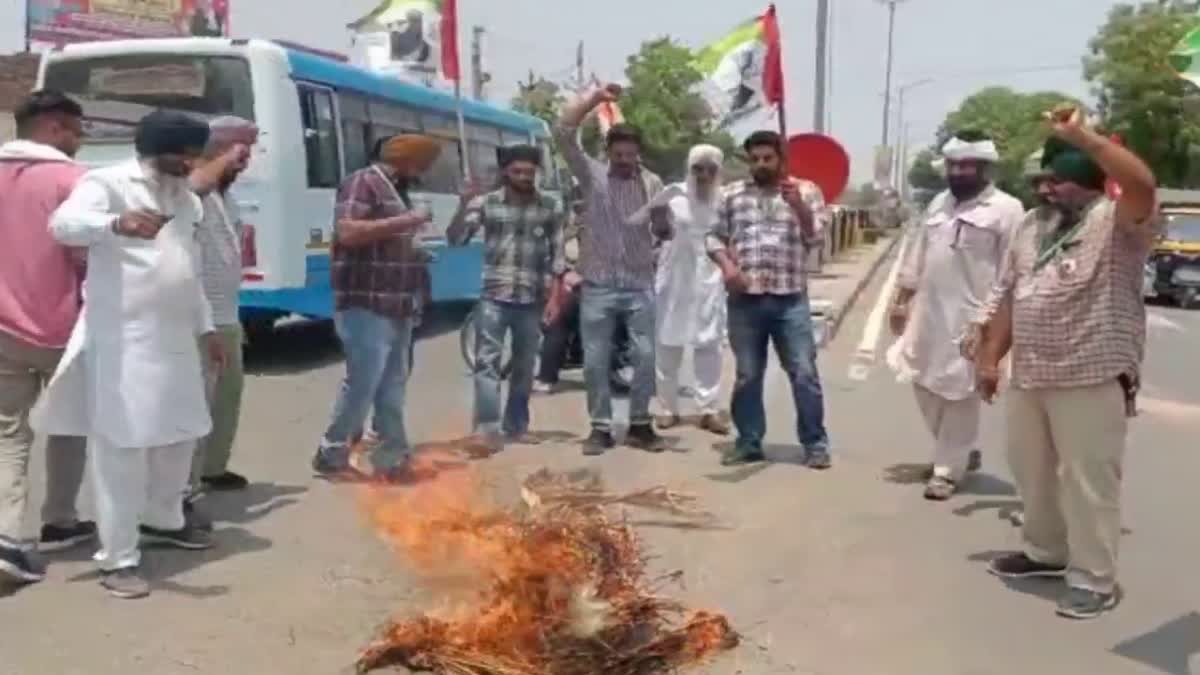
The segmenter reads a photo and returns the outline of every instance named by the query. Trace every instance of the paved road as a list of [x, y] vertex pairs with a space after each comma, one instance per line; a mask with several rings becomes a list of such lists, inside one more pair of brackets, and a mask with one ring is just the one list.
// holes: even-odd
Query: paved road
[[[728, 527], [709, 531], [680, 530], [645, 521], [639, 526], [663, 571], [682, 569], [686, 574], [675, 595], [695, 605], [725, 610], [748, 639], [743, 647], [701, 672], [754, 674], [1008, 675], [1012, 673], [1170, 675], [1200, 673], [1200, 629], [1200, 586], [1193, 580], [1200, 548], [1189, 516], [1200, 511], [1194, 477], [1200, 468], [1200, 383], [1194, 352], [1200, 341], [1200, 313], [1153, 309], [1144, 414], [1136, 424], [1130, 452], [1123, 577], [1128, 597], [1118, 612], [1094, 623], [1072, 624], [1053, 617], [1053, 584], [1007, 586], [983, 573], [987, 558], [1017, 543], [1017, 533], [1002, 516], [1017, 505], [1002, 457], [996, 410], [989, 413], [985, 438], [987, 471], [950, 505], [927, 504], [910, 478], [929, 447], [909, 393], [876, 364], [860, 382], [849, 375], [853, 356], [884, 274], [880, 276], [821, 359], [838, 462], [831, 473], [817, 474], [796, 465], [787, 385], [777, 373], [769, 381], [773, 465], [734, 470], [720, 468], [710, 439], [689, 430], [678, 439], [679, 451], [654, 457], [623, 449], [589, 461], [567, 440], [511, 451], [481, 467], [502, 491], [533, 469], [598, 466], [615, 489], [663, 483], [698, 494]], [[327, 334], [315, 329], [286, 331], [257, 354], [235, 466], [260, 481], [244, 496], [221, 499], [217, 550], [200, 555], [153, 552], [148, 559], [160, 591], [143, 603], [114, 603], [96, 587], [84, 552], [54, 562], [49, 581], [0, 600], [0, 674], [111, 673], [340, 673], [379, 623], [392, 613], [419, 609], [429, 598], [363, 523], [352, 489], [311, 481], [306, 464], [327, 413], [341, 371]], [[409, 415], [414, 440], [442, 440], [462, 435], [470, 415], [470, 396], [452, 331], [421, 341]], [[585, 428], [582, 392], [576, 389], [537, 402], [535, 426], [564, 440]]]

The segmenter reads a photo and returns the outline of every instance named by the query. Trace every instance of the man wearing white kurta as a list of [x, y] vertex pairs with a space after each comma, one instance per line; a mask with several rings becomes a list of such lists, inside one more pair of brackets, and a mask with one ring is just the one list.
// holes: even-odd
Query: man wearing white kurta
[[689, 152], [687, 183], [666, 188], [672, 192], [682, 192], [668, 202], [673, 237], [663, 245], [656, 273], [657, 317], [657, 391], [662, 413], [658, 421], [659, 428], [668, 429], [680, 425], [679, 376], [686, 348], [693, 347], [693, 390], [702, 428], [722, 436], [729, 434], [729, 422], [720, 414], [718, 405], [722, 365], [722, 342], [724, 337], [726, 296], [720, 269], [706, 254], [705, 238], [716, 222], [723, 154], [717, 147], [699, 144]]
[[902, 381], [912, 382], [920, 411], [935, 441], [932, 471], [924, 495], [931, 500], [946, 500], [952, 496], [968, 472], [979, 467], [981, 457], [977, 449], [981, 401], [974, 391], [973, 366], [961, 356], [956, 340], [987, 297], [1012, 234], [1024, 216], [1021, 202], [993, 186], [991, 172], [999, 158], [994, 142], [979, 134], [962, 132], [947, 142], [942, 149], [949, 189], [935, 197], [916, 229], [898, 281], [899, 290], [892, 309], [892, 330], [901, 337], [889, 354], [889, 361]]
[[208, 534], [186, 523], [182, 508], [196, 442], [211, 431], [201, 359], [197, 358], [197, 337], [204, 335], [207, 357], [223, 364], [224, 358], [195, 266], [196, 227], [202, 216], [200, 201], [188, 186], [189, 163], [205, 148], [208, 126], [178, 113], [155, 112], [140, 121], [136, 133], [137, 159], [88, 173], [51, 219], [51, 232], [62, 244], [88, 248], [88, 273], [83, 314], [75, 328], [65, 354], [34, 416], [34, 424], [46, 433], [86, 436], [102, 549], [95, 555], [103, 574], [102, 585], [118, 598], [144, 597], [150, 588], [140, 573], [139, 533], [145, 541], [194, 550], [211, 546]]

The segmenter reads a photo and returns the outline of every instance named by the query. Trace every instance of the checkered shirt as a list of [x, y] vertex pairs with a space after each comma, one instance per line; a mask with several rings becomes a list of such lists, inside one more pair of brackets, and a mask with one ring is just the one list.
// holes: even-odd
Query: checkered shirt
[[537, 193], [531, 202], [522, 205], [508, 198], [504, 188], [474, 199], [466, 208], [462, 222], [462, 229], [447, 233], [453, 245], [464, 245], [482, 228], [484, 241], [483, 285], [482, 297], [501, 302], [527, 304], [544, 302], [550, 282], [567, 271], [564, 253], [564, 212], [551, 196]]
[[749, 280], [748, 294], [788, 295], [806, 292], [808, 252], [821, 241], [829, 216], [820, 188], [812, 182], [800, 180], [799, 187], [802, 197], [814, 215], [814, 234], [810, 237], [803, 233], [795, 213], [778, 191], [765, 191], [750, 180], [728, 185], [722, 194], [717, 223], [706, 239], [708, 252], [732, 251], [742, 272]]
[[609, 165], [587, 156], [580, 145], [578, 128], [560, 125], [555, 128], [556, 139], [564, 159], [581, 187], [585, 203], [584, 225], [580, 232], [581, 254], [578, 271], [587, 282], [602, 286], [638, 290], [651, 289], [654, 283], [656, 254], [656, 239], [647, 226], [631, 225], [626, 220], [648, 203], [650, 199], [663, 189], [662, 179], [644, 168], [631, 178], [622, 178], [611, 174]]
[[[331, 279], [337, 311], [354, 308], [366, 309], [390, 318], [418, 317], [429, 300], [430, 280], [428, 268], [429, 254], [418, 246], [412, 236], [396, 236], [361, 246], [348, 247], [335, 242], [331, 251]], [[409, 212], [410, 207], [380, 169], [369, 166], [348, 176], [339, 187], [335, 209], [334, 228], [342, 219], [361, 220], [383, 220]]]
[[1012, 378], [1016, 388], [1031, 389], [1093, 386], [1138, 373], [1144, 353], [1146, 326], [1141, 277], [1159, 220], [1142, 228], [1115, 224], [1115, 202], [1102, 197], [1084, 212], [1084, 224], [1057, 256], [1037, 272], [1033, 271], [1044, 239], [1053, 237], [1060, 230], [1058, 214], [1050, 209], [1031, 210], [1015, 235], [981, 320], [987, 319], [1007, 296], [1013, 298]]

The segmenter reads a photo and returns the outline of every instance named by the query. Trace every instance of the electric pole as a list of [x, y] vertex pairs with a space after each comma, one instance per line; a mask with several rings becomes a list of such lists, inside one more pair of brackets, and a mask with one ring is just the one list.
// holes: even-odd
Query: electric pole
[[894, 48], [895, 17], [897, 4], [902, 0], [880, 0], [887, 4], [889, 13], [887, 47], [884, 105], [882, 127], [882, 140], [881, 145], [885, 148], [889, 146], [892, 87]]
[[490, 74], [483, 71], [483, 58], [482, 39], [485, 29], [477, 25], [472, 28], [471, 59], [473, 78], [473, 95], [476, 100], [484, 100], [485, 85], [490, 81]]
[[584, 43], [582, 40], [578, 43], [576, 57], [576, 75], [575, 82], [577, 90], [582, 92], [585, 87], [584, 72]]
[[813, 128], [818, 133], [825, 133], [826, 122], [827, 118], [826, 109], [828, 54], [829, 56], [828, 41], [829, 17], [829, 0], [818, 0], [816, 16], [816, 69], [814, 89], [814, 117]]

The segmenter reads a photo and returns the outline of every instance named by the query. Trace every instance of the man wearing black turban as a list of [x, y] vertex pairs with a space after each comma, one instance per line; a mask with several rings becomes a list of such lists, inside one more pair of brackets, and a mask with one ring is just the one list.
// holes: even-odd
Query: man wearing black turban
[[[527, 443], [534, 439], [528, 434], [530, 421], [529, 404], [543, 318], [550, 324], [556, 320], [559, 307], [557, 296], [558, 281], [567, 271], [564, 250], [565, 212], [553, 197], [537, 191], [536, 180], [542, 152], [532, 145], [516, 145], [497, 150], [502, 187], [482, 195], [480, 190], [466, 191], [445, 236], [452, 246], [464, 246], [482, 229], [484, 242], [483, 286], [477, 313], [477, 331], [474, 380], [475, 388], [474, 438], [469, 451], [476, 456], [486, 456], [502, 449], [504, 442]], [[510, 331], [512, 336], [512, 364], [507, 401], [501, 411], [501, 366], [503, 346]]]
[[149, 584], [140, 573], [139, 540], [193, 550], [211, 547], [211, 536], [184, 516], [183, 503], [196, 443], [211, 431], [203, 367], [197, 356], [197, 338], [217, 372], [225, 365], [225, 355], [197, 270], [196, 230], [202, 218], [202, 205], [188, 183], [189, 163], [201, 153], [210, 133], [206, 124], [177, 113], [155, 112], [139, 122], [135, 142], [138, 157], [86, 174], [50, 221], [53, 235], [66, 246], [87, 247], [89, 264], [86, 302], [65, 354], [34, 415], [34, 425], [47, 432], [86, 437], [101, 547], [96, 559], [103, 573], [101, 584], [116, 598], [139, 598], [149, 594]]
[[[1147, 165], [1132, 153], [1084, 125], [1080, 110], [1068, 107], [1046, 114], [1055, 134], [1043, 149], [1042, 166], [1048, 169], [1050, 218], [1044, 208], [1032, 210], [1016, 233], [996, 286], [976, 322], [987, 327], [977, 355], [977, 390], [989, 402], [996, 394], [1000, 360], [1011, 347], [1012, 385], [1007, 404], [1008, 455], [1024, 505], [1024, 550], [993, 560], [989, 572], [1005, 578], [1066, 577], [1067, 589], [1058, 603], [1058, 615], [1076, 619], [1094, 618], [1118, 604], [1116, 559], [1121, 536], [1121, 469], [1129, 417], [1135, 413], [1139, 371], [1144, 348], [1145, 318], [1141, 289], [1142, 269], [1158, 230], [1155, 178]], [[1115, 202], [1104, 194], [1109, 177], [1122, 189]]]

